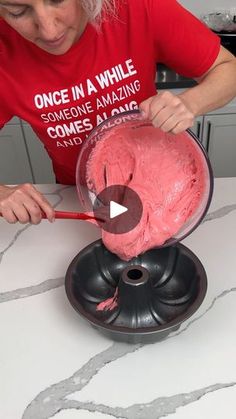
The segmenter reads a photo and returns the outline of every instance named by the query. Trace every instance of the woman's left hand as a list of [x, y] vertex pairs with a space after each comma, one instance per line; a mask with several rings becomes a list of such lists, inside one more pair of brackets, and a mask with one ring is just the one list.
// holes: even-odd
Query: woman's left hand
[[168, 91], [163, 91], [165, 92], [160, 92], [156, 95], [144, 101], [140, 104], [139, 109], [143, 112], [144, 116], [150, 119], [155, 127], [158, 127], [165, 132], [170, 132], [176, 134], [180, 133], [193, 126], [195, 116], [189, 108], [187, 104], [181, 95], [174, 95]]

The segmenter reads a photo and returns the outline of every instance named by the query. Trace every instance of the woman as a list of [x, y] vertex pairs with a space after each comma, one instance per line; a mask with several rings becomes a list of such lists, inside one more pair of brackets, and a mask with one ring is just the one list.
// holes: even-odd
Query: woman
[[[6, 0], [0, 0], [0, 97], [1, 103], [0, 128], [15, 115], [29, 122], [43, 143], [52, 160], [56, 178], [60, 183], [71, 184], [75, 183], [75, 166], [81, 145], [91, 130], [109, 116], [121, 111], [139, 107], [145, 115], [151, 119], [154, 125], [166, 132], [178, 133], [192, 126], [195, 117], [224, 105], [236, 95], [236, 64], [234, 56], [220, 46], [219, 38], [174, 0]], [[41, 221], [41, 211], [45, 212], [49, 222], [54, 220], [54, 209], [32, 185], [27, 184], [14, 187], [0, 186], [0, 210], [6, 220], [11, 223], [18, 221], [22, 223], [30, 222], [36, 224]], [[156, 62], [162, 62], [182, 74], [197, 80], [199, 84], [175, 97], [169, 92], [156, 94], [154, 79]]]

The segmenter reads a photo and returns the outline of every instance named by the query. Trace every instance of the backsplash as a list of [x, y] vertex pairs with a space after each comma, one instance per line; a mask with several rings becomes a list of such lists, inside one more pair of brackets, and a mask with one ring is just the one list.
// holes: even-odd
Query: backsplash
[[178, 0], [180, 4], [181, 4], [197, 16], [199, 16], [205, 13], [216, 10], [232, 9], [236, 9], [236, 4], [235, 0], [182, 0]]

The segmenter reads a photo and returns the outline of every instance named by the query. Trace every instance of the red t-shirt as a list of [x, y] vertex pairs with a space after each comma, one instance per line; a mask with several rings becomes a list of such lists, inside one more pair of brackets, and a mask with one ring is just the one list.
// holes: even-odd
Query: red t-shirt
[[99, 32], [89, 23], [78, 42], [64, 55], [57, 56], [49, 54], [23, 38], [6, 23], [0, 19], [0, 128], [15, 115], [28, 122], [44, 144], [47, 151], [52, 160], [56, 177], [60, 183], [71, 184], [75, 183], [75, 170], [77, 158], [82, 144], [91, 130], [106, 118], [119, 112], [136, 108], [145, 99], [155, 94], [156, 90], [154, 82], [157, 62], [162, 62], [183, 75], [190, 77], [202, 76], [210, 67], [218, 56], [220, 39], [174, 0], [129, 0], [119, 2], [120, 6], [117, 11], [117, 16], [104, 21]]

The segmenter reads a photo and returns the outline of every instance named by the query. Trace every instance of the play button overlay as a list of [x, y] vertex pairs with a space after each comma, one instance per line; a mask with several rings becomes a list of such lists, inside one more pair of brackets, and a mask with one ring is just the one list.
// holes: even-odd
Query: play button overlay
[[111, 219], [116, 217], [128, 211], [128, 208], [123, 206], [123, 205], [118, 204], [117, 202], [111, 201], [110, 204], [110, 217]]
[[113, 185], [106, 188], [99, 193], [96, 198], [93, 207], [93, 211], [99, 225], [102, 229], [110, 233], [117, 234], [123, 234], [129, 232], [137, 226], [141, 219], [143, 211], [143, 208], [141, 200], [136, 192], [132, 189], [126, 186], [120, 185]]

